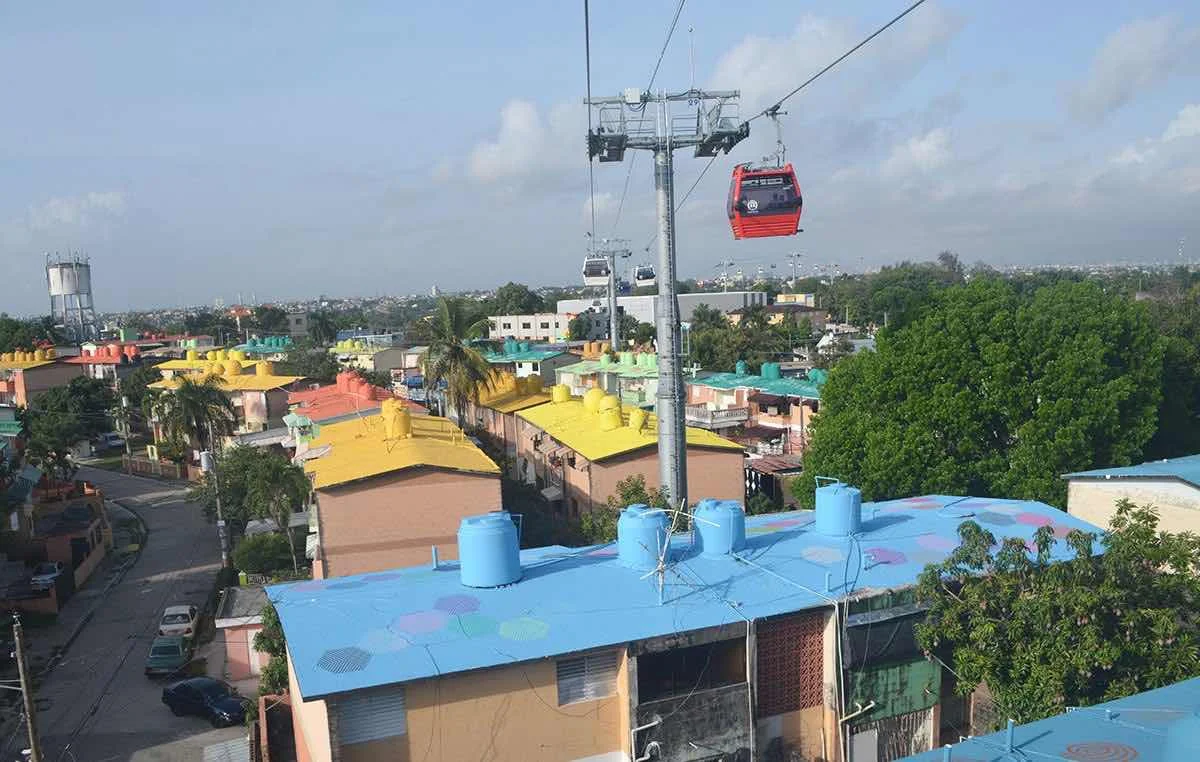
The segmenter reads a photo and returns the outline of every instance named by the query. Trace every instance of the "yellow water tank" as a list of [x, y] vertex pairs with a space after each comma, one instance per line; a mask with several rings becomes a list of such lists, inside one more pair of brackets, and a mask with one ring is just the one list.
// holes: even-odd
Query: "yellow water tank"
[[216, 355], [215, 359], [222, 362], [228, 359], [228, 354], [225, 349], [216, 350]]
[[525, 391], [529, 394], [537, 394], [541, 392], [543, 387], [543, 382], [540, 375], [533, 375], [525, 378]]
[[605, 394], [603, 390], [596, 387], [593, 387], [586, 392], [583, 397], [583, 405], [586, 412], [595, 413], [599, 412], [601, 402], [604, 398]]
[[261, 377], [271, 376], [274, 375], [274, 371], [273, 364], [268, 361], [260, 361], [255, 364], [255, 372], [256, 376]]
[[639, 432], [643, 431], [646, 427], [648, 416], [646, 411], [640, 408], [636, 408], [630, 411], [629, 422], [629, 427]]
[[45, 350], [45, 359], [55, 359], [57, 355], [55, 348], [51, 347]]
[[189, 349], [186, 353], [186, 359], [189, 361], [195, 361], [199, 359], [199, 353], [194, 349]]
[[233, 360], [224, 360], [226, 361], [216, 363], [221, 369], [222, 374], [227, 377], [235, 377], [241, 374], [240, 364]]
[[559, 384], [552, 387], [551, 394], [552, 402], [557, 404], [569, 401], [571, 397], [569, 387], [564, 384]]
[[218, 358], [216, 350], [210, 350], [206, 352], [205, 358], [210, 362], [215, 362]]
[[609, 394], [604, 396], [600, 401], [599, 406], [599, 411], [602, 412], [615, 409], [620, 411], [621, 405], [619, 398], [617, 396]]
[[411, 416], [407, 408], [396, 399], [386, 399], [381, 404], [381, 415], [385, 429], [385, 439], [391, 440], [408, 438], [412, 437], [412, 427]]
[[46, 351], [43, 349], [37, 349], [34, 353], [34, 360], [39, 361], [43, 361], [47, 359], [46, 355]]
[[602, 411], [600, 417], [600, 429], [603, 431], [612, 431], [621, 428], [623, 422], [621, 412], [619, 407], [615, 408], [609, 408]]

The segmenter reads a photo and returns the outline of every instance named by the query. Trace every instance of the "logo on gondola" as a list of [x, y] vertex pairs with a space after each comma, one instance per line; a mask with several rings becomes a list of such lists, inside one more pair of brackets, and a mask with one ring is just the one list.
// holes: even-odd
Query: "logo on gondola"
[[750, 211], [757, 211], [759, 206], [759, 202], [753, 199], [749, 199], [746, 204], [746, 208]]

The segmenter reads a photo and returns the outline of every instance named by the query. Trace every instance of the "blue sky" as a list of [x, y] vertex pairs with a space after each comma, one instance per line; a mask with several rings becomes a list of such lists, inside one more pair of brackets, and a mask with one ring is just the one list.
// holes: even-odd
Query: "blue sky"
[[[253, 291], [260, 300], [327, 294], [395, 293], [488, 286], [513, 279], [535, 284], [577, 281], [587, 223], [582, 3], [539, 1], [513, 4], [322, 3], [72, 4], [50, 2], [0, 5], [0, 268], [7, 286], [0, 309], [19, 314], [44, 311], [42, 251], [79, 249], [92, 255], [98, 309], [202, 303]], [[804, 233], [796, 238], [733, 242], [722, 206], [732, 166], [769, 151], [773, 136], [760, 119], [750, 140], [717, 161], [678, 216], [680, 274], [708, 276], [719, 259], [735, 258], [749, 270], [801, 250], [807, 262], [853, 269], [955, 250], [967, 262], [1022, 263], [1173, 259], [1180, 237], [1200, 252], [1200, 5], [1182, 2], [930, 2], [788, 103], [784, 134], [805, 195]], [[688, 1], [656, 84], [680, 90], [690, 82], [688, 28], [694, 28], [696, 85], [742, 89], [745, 115], [773, 101], [899, 10], [902, 3], [848, 1], [837, 3], [758, 2], [741, 14], [727, 3]], [[592, 2], [593, 92], [604, 95], [647, 83], [676, 1]], [[598, 234], [628, 237], [640, 251], [654, 231], [651, 162], [638, 156], [619, 225], [613, 224], [628, 165], [596, 165]], [[675, 164], [682, 192], [705, 163], [681, 151]]]

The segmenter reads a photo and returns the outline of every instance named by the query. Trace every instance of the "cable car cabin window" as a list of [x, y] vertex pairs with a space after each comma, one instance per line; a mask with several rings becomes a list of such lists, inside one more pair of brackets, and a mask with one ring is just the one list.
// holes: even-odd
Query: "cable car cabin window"
[[688, 694], [694, 691], [746, 683], [745, 640], [739, 638], [639, 655], [637, 663], [638, 697], [640, 703]]
[[768, 175], [756, 177], [743, 177], [740, 183], [740, 196], [738, 202], [738, 210], [745, 214], [774, 214], [793, 213], [800, 202], [791, 175]]

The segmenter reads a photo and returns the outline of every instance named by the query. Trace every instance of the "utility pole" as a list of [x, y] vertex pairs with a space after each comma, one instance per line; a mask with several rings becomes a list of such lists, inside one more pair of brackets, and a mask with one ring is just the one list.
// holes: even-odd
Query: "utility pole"
[[[589, 158], [605, 162], [621, 162], [627, 148], [650, 150], [654, 155], [654, 172], [658, 221], [658, 251], [659, 306], [656, 312], [659, 376], [657, 402], [660, 484], [673, 505], [687, 504], [687, 495], [684, 393], [681, 363], [681, 332], [676, 285], [675, 208], [673, 177], [673, 150], [693, 146], [695, 157], [715, 157], [721, 152], [727, 153], [749, 134], [749, 124], [740, 120], [736, 113], [738, 91], [709, 92], [693, 89], [678, 93], [649, 93], [633, 87], [618, 96], [585, 99], [586, 104], [599, 110], [595, 128], [588, 132]], [[686, 113], [672, 114], [672, 105], [686, 103]]]
[[42, 751], [37, 726], [36, 708], [34, 703], [33, 690], [25, 657], [23, 632], [18, 615], [14, 611], [13, 618], [13, 631], [15, 651], [15, 657], [17, 662], [30, 748], [29, 762], [42, 762]]
[[632, 253], [628, 246], [628, 239], [610, 239], [600, 239], [605, 248], [595, 250], [596, 254], [606, 257], [609, 271], [607, 293], [610, 329], [609, 333], [610, 345], [613, 351], [618, 351], [621, 339], [620, 328], [617, 305], [617, 258], [629, 258]]
[[[220, 493], [220, 486], [217, 465], [217, 454], [211, 451], [201, 452], [201, 469], [206, 473], [211, 472], [214, 481], [215, 499], [215, 504], [217, 516], [217, 527], [223, 568], [229, 568], [229, 536], [226, 524], [223, 517]], [[214, 443], [212, 426], [209, 422], [208, 427], [210, 449]], [[289, 531], [285, 526], [284, 531]]]

